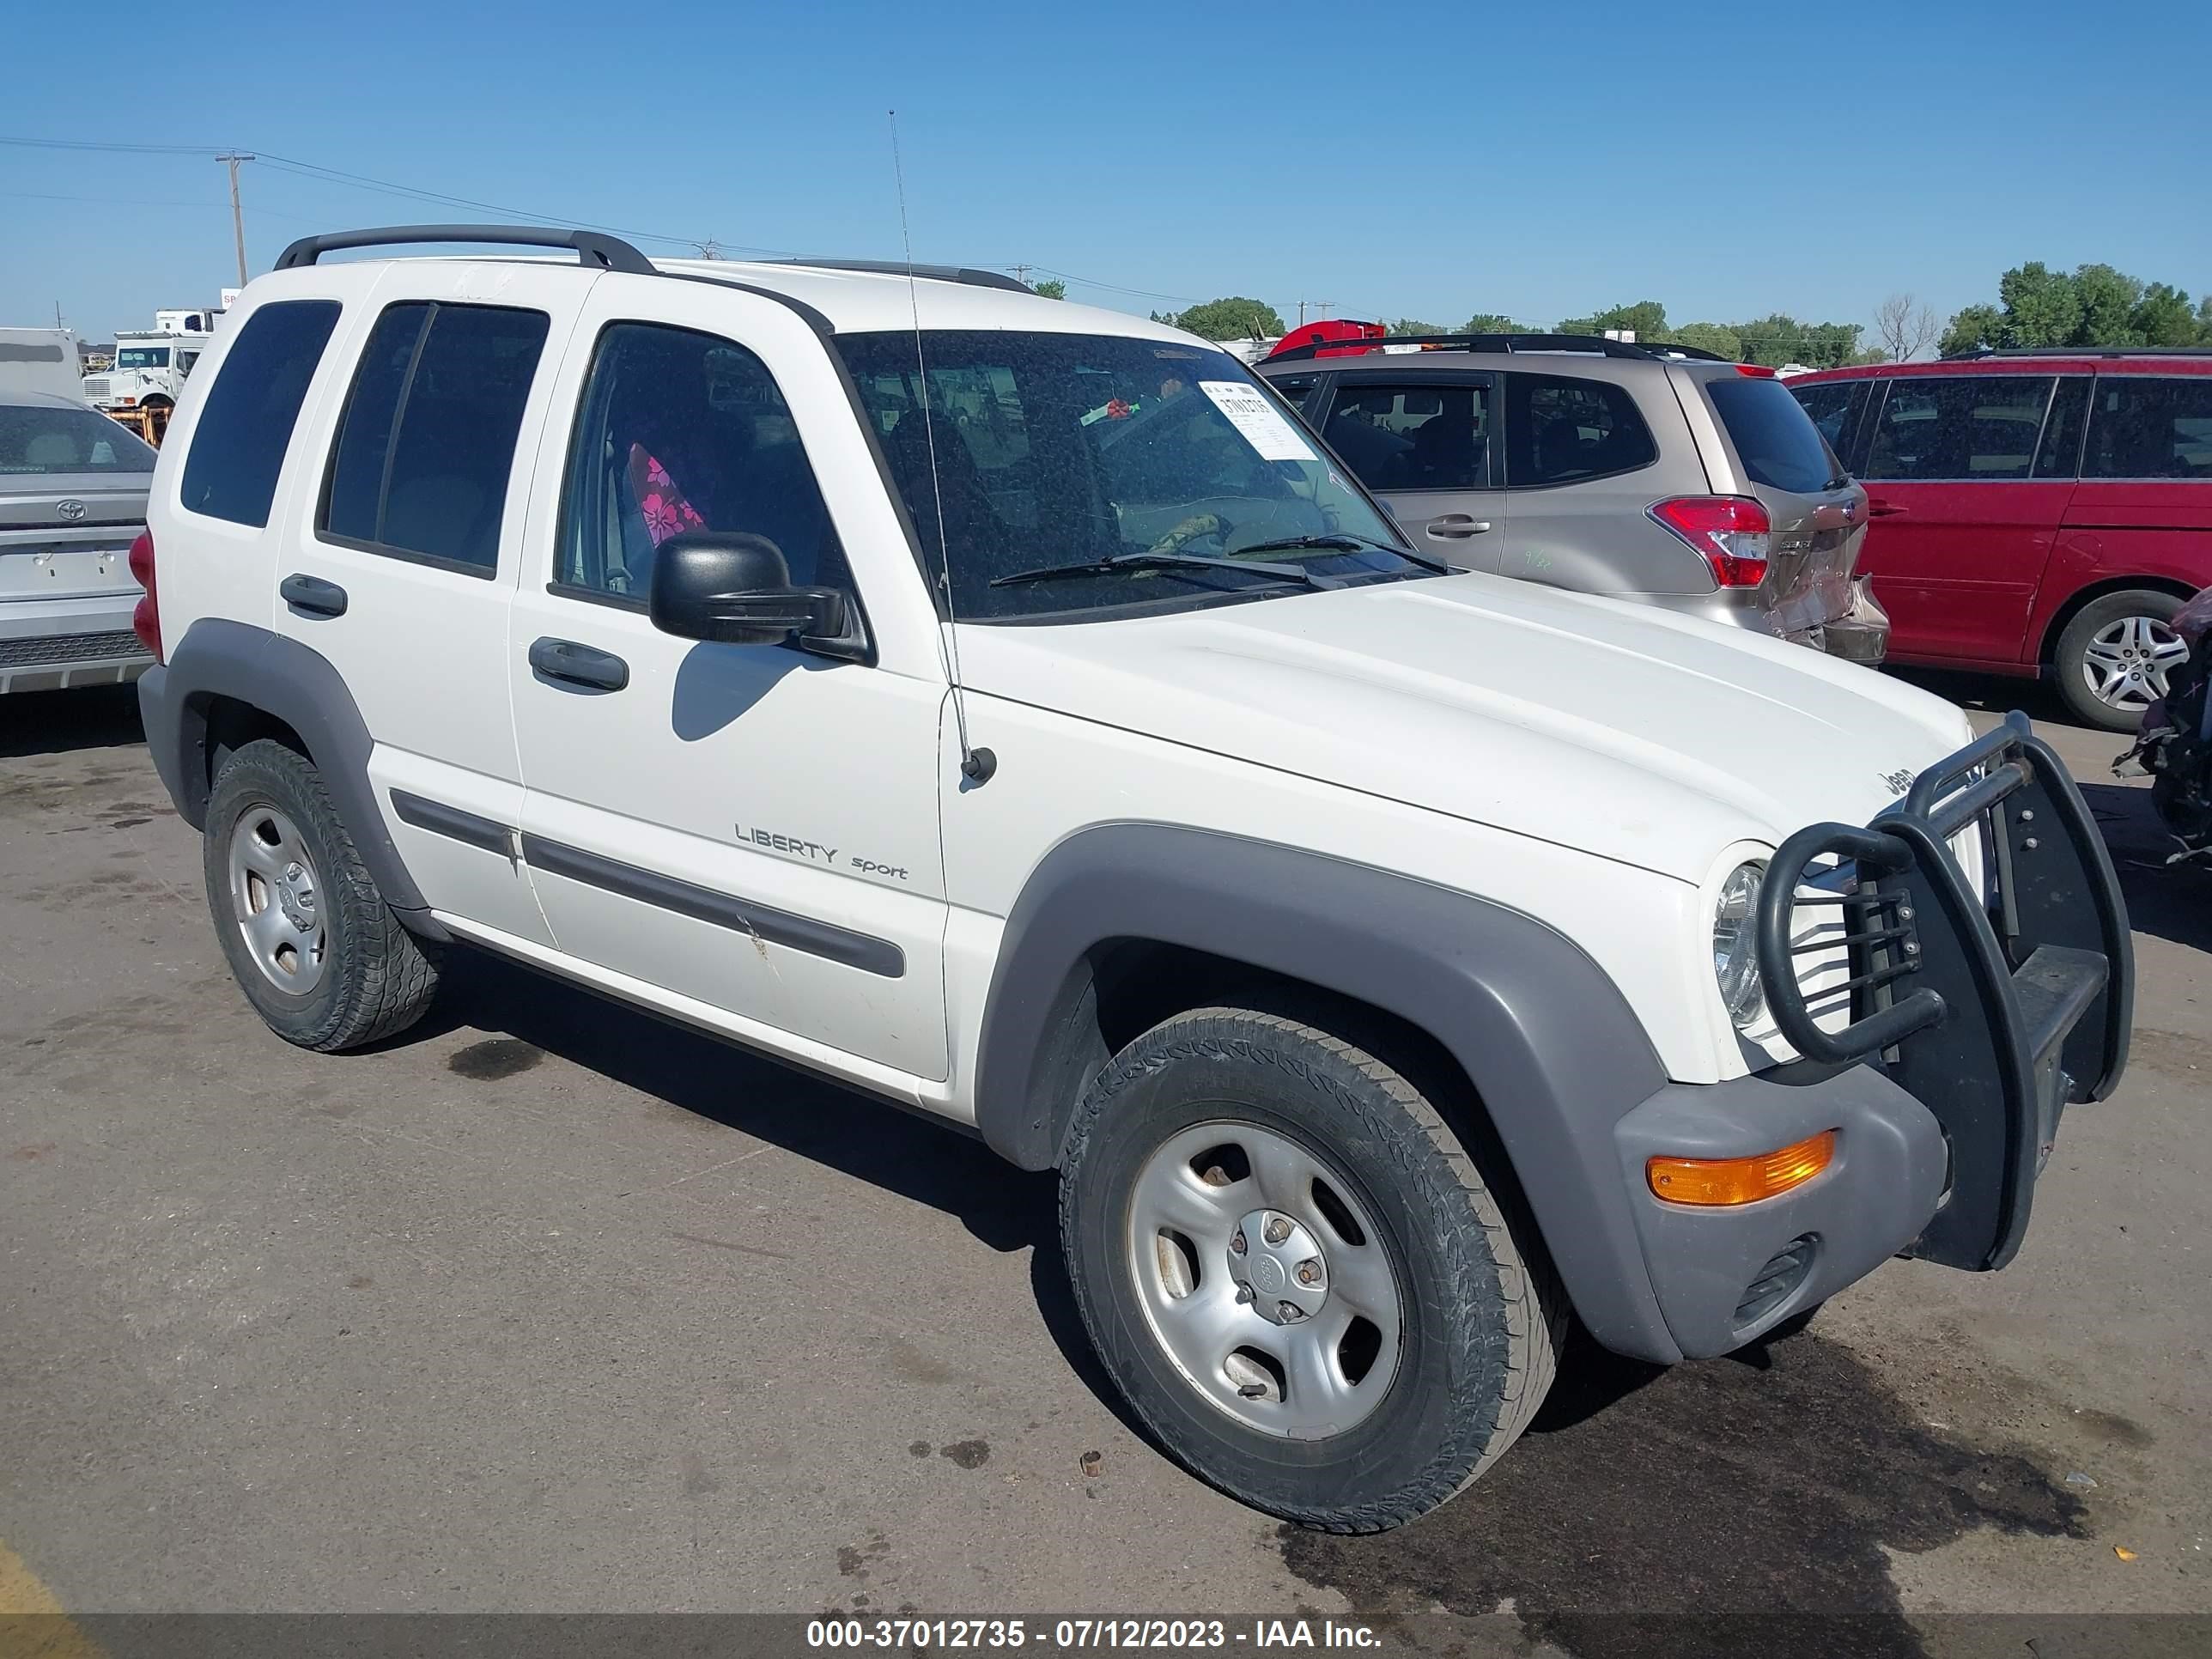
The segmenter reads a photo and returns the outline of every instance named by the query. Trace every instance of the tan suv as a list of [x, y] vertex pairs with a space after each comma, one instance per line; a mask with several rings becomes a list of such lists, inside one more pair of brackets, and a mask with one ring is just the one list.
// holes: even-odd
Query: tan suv
[[1516, 334], [1408, 337], [1293, 347], [1257, 364], [1416, 542], [1460, 566], [1649, 604], [1802, 642], [1856, 662], [1879, 663], [1886, 650], [1888, 621], [1855, 570], [1866, 522], [1866, 497], [1772, 370], [1692, 349], [1577, 336]]

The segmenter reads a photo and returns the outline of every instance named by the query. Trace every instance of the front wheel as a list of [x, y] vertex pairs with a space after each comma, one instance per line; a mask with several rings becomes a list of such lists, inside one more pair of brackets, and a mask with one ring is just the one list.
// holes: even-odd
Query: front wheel
[[2188, 660], [2189, 649], [2169, 624], [2183, 602], [2172, 595], [2152, 590], [2130, 590], [2104, 595], [2087, 604], [2069, 623], [2054, 647], [2054, 669], [2059, 690], [2071, 711], [2088, 725], [2117, 732], [2136, 731], [2148, 703], [2166, 695], [2168, 675]]
[[1091, 1340], [1135, 1412], [1167, 1450], [1200, 1477], [1258, 1510], [1327, 1531], [1374, 1532], [1414, 1518], [1462, 1491], [1522, 1431], [1550, 1385], [1565, 1328], [1565, 1302], [1531, 1229], [1420, 1090], [1373, 1054], [1302, 1020], [1255, 1010], [1212, 1007], [1175, 1017], [1138, 1038], [1101, 1073], [1079, 1112], [1062, 1168], [1061, 1231], [1076, 1296]]

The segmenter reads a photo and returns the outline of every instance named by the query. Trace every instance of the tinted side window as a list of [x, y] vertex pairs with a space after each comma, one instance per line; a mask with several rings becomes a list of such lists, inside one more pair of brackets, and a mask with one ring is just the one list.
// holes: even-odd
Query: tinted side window
[[1507, 375], [1507, 486], [1518, 488], [1566, 483], [1631, 471], [1652, 464], [1658, 458], [1656, 443], [1627, 389], [1610, 382], [1516, 373]]
[[1446, 381], [1421, 384], [1340, 381], [1323, 435], [1325, 440], [1369, 489], [1416, 490], [1481, 489], [1490, 487], [1491, 392], [1487, 384]]
[[2102, 376], [2097, 379], [2083, 477], [2134, 477], [2212, 480], [2212, 375], [2181, 377]]
[[1306, 406], [1320, 384], [1321, 377], [1317, 373], [1294, 375], [1263, 377], [1285, 401], [1310, 416], [1312, 411]]
[[265, 304], [248, 317], [226, 356], [198, 416], [180, 487], [180, 504], [188, 511], [257, 527], [265, 526], [283, 461], [309, 382], [340, 313], [337, 301], [300, 301]]
[[1867, 378], [1807, 385], [1796, 382], [1789, 388], [1831, 448], [1848, 466], [1851, 443], [1870, 387], [1878, 383]]
[[2091, 386], [2088, 376], [2061, 377], [2045, 426], [2034, 466], [2034, 476], [2039, 478], [2070, 478], [2076, 476]]
[[1701, 381], [1748, 477], [1755, 483], [1795, 494], [1817, 494], [1839, 484], [1842, 469], [1828, 443], [1785, 386], [1776, 378], [1729, 374], [1705, 377]]
[[1875, 480], [1992, 480], [2029, 477], [2054, 380], [2047, 376], [1973, 375], [1953, 377], [1901, 376], [1894, 380], [1875, 430], [1865, 476]]
[[319, 526], [328, 534], [359, 545], [489, 576], [495, 567], [503, 512], [522, 414], [550, 324], [544, 313], [506, 308], [416, 302], [393, 306], [379, 318], [349, 395], [330, 469]]
[[[672, 536], [693, 531], [753, 534], [772, 541], [782, 552], [795, 585], [850, 587], [849, 571], [788, 406], [766, 366], [750, 351], [718, 337], [670, 327], [627, 322], [607, 328], [599, 340], [573, 437], [565, 486], [555, 584], [643, 602], [655, 550]], [[932, 371], [933, 389], [941, 382], [959, 409], [952, 423], [970, 449], [999, 459], [1026, 454], [1027, 439], [1018, 417], [1008, 417], [988, 375], [973, 377], [952, 389], [953, 371]]]

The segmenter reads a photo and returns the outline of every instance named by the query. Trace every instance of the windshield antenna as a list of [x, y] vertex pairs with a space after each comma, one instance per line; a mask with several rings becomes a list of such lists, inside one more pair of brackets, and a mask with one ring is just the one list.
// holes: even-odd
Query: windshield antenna
[[939, 582], [944, 597], [946, 623], [944, 631], [945, 657], [963, 778], [980, 786], [995, 772], [996, 757], [991, 750], [969, 745], [958, 652], [958, 635], [933, 420], [928, 391], [923, 334], [919, 313], [918, 286], [912, 254], [896, 111], [888, 115], [913, 324], [921, 408], [928, 459], [940, 557]]

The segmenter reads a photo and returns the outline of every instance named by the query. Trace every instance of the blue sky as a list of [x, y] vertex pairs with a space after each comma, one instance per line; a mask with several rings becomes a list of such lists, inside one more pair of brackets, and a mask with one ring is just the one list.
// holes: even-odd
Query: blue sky
[[[899, 235], [885, 111], [898, 109], [916, 257], [1068, 272], [1073, 298], [1140, 310], [1233, 294], [1453, 325], [1479, 309], [1541, 324], [1618, 301], [1660, 298], [1674, 320], [1744, 319], [1779, 308], [1808, 319], [1864, 321], [1884, 295], [1909, 289], [1943, 313], [1992, 295], [2001, 270], [2033, 257], [2062, 266], [2099, 258], [2201, 295], [2212, 283], [2212, 99], [2204, 95], [2212, 9], [2166, 4], [1858, 5], [1212, 5], [710, 4], [377, 7], [143, 6], [109, 0], [88, 15], [62, 5], [14, 8], [0, 137], [235, 148], [283, 159], [243, 168], [249, 265], [258, 273], [293, 236], [344, 226], [496, 215], [429, 204], [289, 168], [295, 162], [576, 221], [798, 253], [896, 256]], [[148, 325], [155, 307], [204, 303], [235, 275], [223, 170], [210, 155], [0, 147], [0, 324], [51, 322], [55, 304], [87, 338]]]

